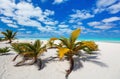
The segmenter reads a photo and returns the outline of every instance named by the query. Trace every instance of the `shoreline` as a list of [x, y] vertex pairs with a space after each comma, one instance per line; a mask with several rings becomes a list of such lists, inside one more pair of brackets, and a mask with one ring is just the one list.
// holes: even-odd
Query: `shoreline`
[[[93, 40], [89, 39], [85, 39], [87, 40], [82, 39], [80, 40], [78, 39], [77, 41], [89, 41], [100, 42], [113, 43], [120, 43], [120, 40], [115, 41], [117, 40], [97, 40], [91, 39]], [[43, 38], [39, 38], [37, 40], [37, 38], [35, 39], [33, 38], [34, 39], [30, 38], [23, 39], [25, 38], [21, 38], [17, 39], [14, 40], [16, 40], [20, 41], [18, 40], [26, 41], [27, 40], [32, 41], [39, 40], [43, 41], [47, 41], [51, 38], [48, 39], [47, 37], [47, 39]]]

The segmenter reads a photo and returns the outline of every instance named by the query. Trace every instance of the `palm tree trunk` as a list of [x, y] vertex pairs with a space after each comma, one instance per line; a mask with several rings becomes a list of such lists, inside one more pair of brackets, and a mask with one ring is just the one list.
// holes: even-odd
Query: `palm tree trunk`
[[13, 40], [9, 39], [9, 43], [13, 42], [11, 41]]
[[15, 56], [12, 61], [15, 61], [16, 59], [19, 55], [19, 54]]
[[74, 68], [74, 61], [72, 56], [71, 55], [69, 59], [70, 65], [70, 66], [69, 70], [65, 71], [67, 72], [66, 75], [66, 79], [67, 79], [69, 75], [72, 71]]

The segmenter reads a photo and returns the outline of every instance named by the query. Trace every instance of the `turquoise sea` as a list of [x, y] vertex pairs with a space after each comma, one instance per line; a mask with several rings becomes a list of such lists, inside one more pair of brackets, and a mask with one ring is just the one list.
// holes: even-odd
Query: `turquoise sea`
[[[81, 41], [89, 41], [102, 42], [113, 42], [120, 43], [120, 38], [79, 38], [76, 40]], [[44, 40], [49, 40], [51, 38], [30, 38], [26, 37], [28, 38], [18, 38], [16, 39], [27, 40], [29, 39], [30, 40], [37, 40], [35, 39]]]

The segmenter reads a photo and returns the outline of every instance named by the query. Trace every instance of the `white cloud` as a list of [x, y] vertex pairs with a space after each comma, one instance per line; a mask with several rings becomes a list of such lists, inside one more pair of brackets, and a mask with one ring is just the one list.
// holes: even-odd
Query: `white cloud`
[[96, 6], [100, 8], [102, 7], [106, 7], [111, 5], [115, 3], [117, 0], [97, 0]]
[[73, 31], [71, 29], [65, 28], [60, 28], [59, 31], [59, 33], [64, 34], [69, 34]]
[[[80, 20], [85, 19], [86, 19], [94, 17], [95, 16], [91, 14], [87, 11], [83, 10], [82, 11], [78, 10], [72, 10], [76, 13], [70, 15], [71, 19], [82, 19]], [[71, 22], [72, 22], [72, 21], [71, 20]]]
[[70, 23], [74, 23], [76, 21], [74, 19], [70, 19], [69, 22]]
[[118, 3], [113, 5], [108, 8], [108, 11], [112, 14], [114, 14], [120, 12], [120, 2]]
[[[55, 12], [50, 10], [46, 9], [44, 11], [39, 7], [38, 6], [36, 7], [31, 4], [33, 3], [28, 3], [32, 0], [26, 0], [29, 2], [21, 1], [20, 2], [16, 4], [15, 1], [7, 0], [0, 0], [0, 9], [1, 13], [0, 14], [4, 15], [4, 17], [3, 15], [4, 19], [0, 17], [2, 22], [4, 22], [8, 25], [14, 28], [19, 26], [11, 25], [10, 22], [11, 24], [13, 20], [13, 25], [14, 23], [17, 24], [21, 25], [19, 27], [23, 26], [26, 27], [26, 26], [40, 28], [42, 27], [43, 28], [48, 25], [54, 26], [59, 22], [57, 21], [56, 21], [49, 17], [49, 16], [53, 16]], [[41, 25], [44, 24], [44, 27]], [[10, 20], [7, 18], [11, 18]], [[11, 19], [11, 23], [10, 21]]]
[[53, 4], [60, 4], [65, 2], [69, 0], [54, 0]]
[[18, 28], [18, 26], [14, 24], [7, 24], [9, 27]]
[[52, 11], [47, 9], [42, 13], [47, 16], [54, 15], [54, 11]]
[[58, 25], [59, 28], [68, 28], [68, 25], [62, 24]]
[[15, 3], [14, 3], [9, 0], [0, 0], [0, 14], [2, 14], [6, 16], [13, 17], [14, 16], [13, 12], [15, 9]]
[[87, 29], [83, 26], [73, 25], [73, 28], [77, 29], [75, 28], [81, 28], [79, 29], [84, 30]]
[[59, 23], [58, 22], [58, 21], [47, 20], [42, 22], [44, 22], [44, 24], [53, 26]]
[[120, 12], [120, 6], [119, 8], [120, 4], [119, 0], [98, 0], [96, 3], [96, 8], [93, 10], [95, 14], [100, 13], [104, 11], [106, 11], [112, 14], [114, 14]]
[[103, 22], [112, 22], [120, 20], [120, 17], [112, 17], [110, 18], [108, 18], [101, 21]]
[[94, 28], [103, 29], [101, 30], [106, 30], [112, 28], [114, 26], [108, 25], [100, 25], [98, 26], [94, 26]]
[[102, 23], [95, 21], [93, 22], [89, 22], [88, 25], [93, 26], [100, 25]]
[[[20, 17], [33, 18], [37, 18], [42, 17], [43, 12], [40, 7], [34, 7], [32, 4], [24, 2], [19, 2], [21, 3], [16, 4], [16, 8], [17, 10], [15, 12], [16, 17], [19, 16]], [[49, 13], [48, 12], [48, 14], [49, 14]], [[44, 16], [45, 16], [45, 15], [44, 14]]]
[[54, 31], [54, 28], [56, 27], [47, 26], [43, 27], [41, 26], [37, 28], [39, 29], [37, 30], [40, 30], [42, 32], [49, 32]]
[[1, 21], [5, 23], [13, 23], [12, 19], [11, 21], [10, 18], [6, 17], [5, 17], [1, 17]]
[[103, 11], [105, 11], [105, 8], [97, 8], [93, 10], [94, 14], [101, 13]]
[[94, 28], [105, 30], [112, 28], [116, 25], [112, 23], [97, 22], [95, 21], [93, 22], [89, 22], [88, 25], [93, 27]]
[[82, 25], [84, 23], [80, 22], [77, 22], [77, 25]]
[[102, 31], [98, 30], [94, 30], [86, 28], [84, 30], [83, 29], [81, 33], [85, 34], [90, 33], [100, 33]]

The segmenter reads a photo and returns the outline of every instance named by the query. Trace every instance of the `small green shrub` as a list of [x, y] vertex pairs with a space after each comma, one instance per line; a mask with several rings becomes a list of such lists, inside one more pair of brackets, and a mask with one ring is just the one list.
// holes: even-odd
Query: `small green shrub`
[[5, 53], [6, 53], [10, 51], [9, 47], [4, 47], [6, 48], [0, 48], [0, 53], [4, 54]]

